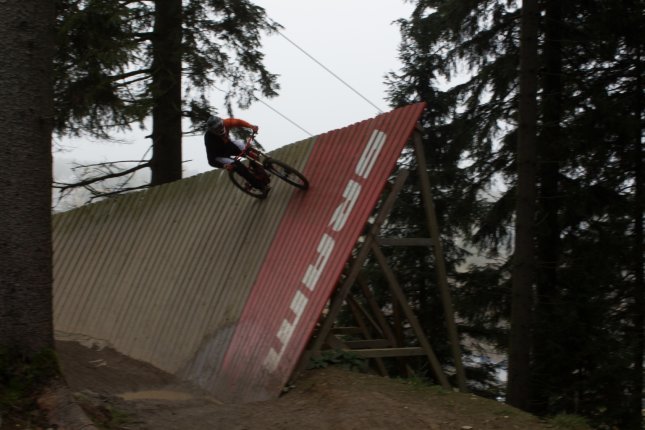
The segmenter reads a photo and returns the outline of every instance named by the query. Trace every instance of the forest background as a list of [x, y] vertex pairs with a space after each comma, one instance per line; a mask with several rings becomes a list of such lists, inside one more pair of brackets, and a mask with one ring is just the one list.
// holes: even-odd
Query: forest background
[[[643, 50], [645, 38], [643, 0], [599, 0], [561, 2], [557, 0], [418, 0], [410, 17], [399, 20], [402, 41], [399, 52], [402, 69], [387, 76], [391, 107], [422, 101], [429, 103], [421, 122], [428, 164], [420, 167], [430, 172], [466, 362], [470, 389], [484, 396], [499, 397], [513, 405], [542, 416], [569, 413], [585, 416], [596, 428], [642, 429], [644, 327], [643, 234]], [[130, 166], [103, 163], [98, 174], [71, 185], [88, 187], [97, 197], [140, 188], [124, 182], [102, 188], [100, 179], [126, 178], [134, 171], [150, 169], [150, 187], [182, 178], [182, 119], [187, 118], [197, 130], [214, 109], [203, 95], [220, 77], [231, 83], [224, 97], [230, 111], [278, 93], [277, 77], [264, 67], [260, 40], [281, 27], [250, 1], [211, 0], [206, 1], [57, 0], [56, 6], [53, 95], [51, 126], [60, 135], [86, 134], [101, 138], [151, 120], [151, 156]], [[431, 256], [410, 249], [389, 251], [388, 258], [402, 275], [405, 291], [430, 337], [447, 346]], [[29, 342], [19, 335], [26, 325], [9, 309], [28, 297], [9, 294], [20, 278], [17, 261], [2, 260], [1, 344], [31, 354], [49, 341]], [[419, 217], [420, 192], [410, 186], [387, 224], [391, 236], [428, 236]], [[482, 352], [493, 349], [509, 358], [500, 364], [482, 362]], [[385, 309], [391, 303], [384, 284], [374, 286]], [[508, 370], [508, 384], [499, 386], [497, 364]], [[451, 366], [448, 347], [437, 350], [441, 362]], [[46, 270], [48, 256], [37, 243], [44, 264], [33, 269]], [[416, 160], [403, 155], [401, 165], [414, 165]], [[7, 182], [1, 191], [8, 196], [14, 183]], [[423, 376], [425, 368], [419, 362], [414, 370]], [[14, 169], [10, 157], [2, 164]], [[69, 191], [70, 183], [56, 186]], [[458, 83], [444, 85], [458, 76]]]

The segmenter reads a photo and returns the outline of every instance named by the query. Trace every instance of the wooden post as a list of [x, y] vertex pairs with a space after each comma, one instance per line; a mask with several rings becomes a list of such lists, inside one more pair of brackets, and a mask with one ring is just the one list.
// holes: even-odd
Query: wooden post
[[372, 292], [362, 276], [359, 276], [358, 283], [374, 315], [377, 320], [383, 335], [389, 342], [391, 347], [397, 346], [396, 338], [390, 326], [381, 311]]
[[[374, 239], [373, 235], [368, 234], [355, 259], [346, 278], [342, 284], [338, 289], [333, 301], [331, 302], [327, 316], [322, 323], [318, 335], [311, 344], [310, 350], [310, 354], [315, 354], [319, 352], [324, 341], [328, 336], [345, 299], [351, 287], [355, 282], [370, 251], [370, 244]], [[385, 200], [385, 201], [373, 224], [373, 229], [378, 230], [385, 220], [391, 211], [402, 188], [409, 174], [409, 170], [401, 170], [395, 181], [392, 190]]]
[[414, 313], [410, 307], [404, 294], [385, 257], [379, 247], [372, 241], [370, 243], [372, 251], [385, 275], [393, 295], [398, 302], [415, 333], [419, 341], [429, 360], [437, 379], [444, 389], [452, 389], [431, 346]]
[[425, 153], [423, 149], [420, 130], [416, 130], [414, 134], [414, 143], [418, 167], [417, 168], [426, 218], [433, 245], [437, 275], [437, 280], [440, 290], [445, 316], [446, 323], [456, 370], [457, 380], [459, 390], [463, 392], [467, 391], [465, 375], [461, 357], [461, 350], [456, 325], [454, 318], [454, 310], [447, 281], [447, 274], [437, 218], [432, 197], [429, 177], [426, 168], [426, 162]]
[[[363, 336], [367, 340], [372, 340], [373, 338], [370, 333], [369, 329], [366, 324], [363, 315], [364, 311], [350, 294], [347, 298], [347, 302], [349, 305], [356, 321], [358, 325], [361, 329]], [[376, 365], [381, 376], [389, 376], [385, 366], [383, 360], [379, 357], [375, 358]]]

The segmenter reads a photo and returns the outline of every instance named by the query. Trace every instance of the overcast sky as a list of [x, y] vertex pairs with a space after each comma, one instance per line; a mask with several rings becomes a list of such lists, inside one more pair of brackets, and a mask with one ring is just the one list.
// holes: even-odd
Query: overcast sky
[[[259, 102], [247, 110], [237, 110], [234, 115], [259, 126], [258, 140], [269, 150], [376, 116], [379, 110], [388, 111], [384, 81], [386, 74], [399, 68], [397, 57], [400, 35], [396, 19], [409, 17], [413, 5], [400, 0], [254, 0], [256, 4], [264, 8], [270, 18], [283, 25], [282, 36], [278, 34], [264, 38], [263, 49], [267, 70], [279, 75], [280, 94], [277, 98], [263, 100], [268, 106]], [[142, 137], [150, 132], [136, 130], [120, 137], [125, 144], [95, 142], [87, 139], [62, 142], [67, 151], [55, 153], [55, 174], [57, 180], [64, 180], [71, 162], [76, 161], [85, 163], [107, 161], [141, 159], [151, 143]], [[210, 170], [205, 158], [202, 135], [184, 138], [184, 160], [191, 160], [184, 164], [184, 177]], [[291, 42], [303, 49], [372, 103], [367, 102], [297, 48]], [[213, 91], [211, 103], [224, 115], [221, 92]], [[280, 115], [286, 116], [294, 125]]]

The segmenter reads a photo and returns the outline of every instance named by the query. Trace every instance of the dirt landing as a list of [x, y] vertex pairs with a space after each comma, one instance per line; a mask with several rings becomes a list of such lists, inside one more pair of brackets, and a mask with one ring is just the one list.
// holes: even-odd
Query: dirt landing
[[448, 392], [435, 387], [422, 387], [399, 381], [332, 368], [309, 371], [296, 380], [293, 388], [278, 399], [242, 405], [222, 404], [203, 391], [177, 381], [171, 376], [147, 364], [130, 359], [108, 348], [88, 348], [75, 342], [58, 342], [57, 347], [65, 376], [73, 391], [81, 394], [86, 405], [93, 405], [95, 416], [110, 416], [110, 429], [187, 430], [263, 430], [267, 429], [302, 430], [416, 429], [433, 430], [539, 430], [550, 428], [534, 417], [500, 403], [468, 394]]

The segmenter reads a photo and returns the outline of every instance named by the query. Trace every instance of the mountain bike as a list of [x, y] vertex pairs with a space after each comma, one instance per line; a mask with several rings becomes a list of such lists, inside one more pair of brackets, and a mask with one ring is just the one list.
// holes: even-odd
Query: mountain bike
[[255, 132], [247, 138], [245, 147], [240, 154], [235, 157], [235, 162], [242, 162], [263, 187], [255, 187], [246, 180], [236, 169], [228, 170], [229, 178], [235, 186], [250, 196], [260, 199], [266, 198], [271, 188], [270, 183], [271, 176], [274, 175], [289, 184], [301, 190], [307, 190], [309, 187], [309, 183], [305, 176], [296, 169], [281, 161], [273, 158], [263, 152], [259, 149], [255, 140]]

